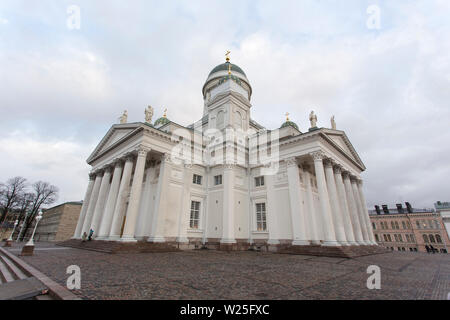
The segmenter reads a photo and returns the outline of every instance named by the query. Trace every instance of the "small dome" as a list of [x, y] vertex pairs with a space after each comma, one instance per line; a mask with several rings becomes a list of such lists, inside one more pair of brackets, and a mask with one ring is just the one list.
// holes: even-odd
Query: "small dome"
[[217, 66], [210, 72], [209, 76], [210, 76], [214, 73], [222, 71], [228, 71], [229, 69], [230, 64], [231, 66], [231, 71], [237, 72], [242, 74], [242, 75], [246, 76], [246, 75], [242, 69], [238, 66], [229, 62], [227, 62]]
[[154, 124], [155, 127], [162, 126], [170, 122], [170, 120], [166, 117], [162, 117], [158, 119], [157, 119]]
[[289, 126], [293, 127], [298, 130], [299, 130], [299, 128], [297, 124], [291, 121], [286, 121], [286, 122], [282, 124], [281, 128], [283, 128]]

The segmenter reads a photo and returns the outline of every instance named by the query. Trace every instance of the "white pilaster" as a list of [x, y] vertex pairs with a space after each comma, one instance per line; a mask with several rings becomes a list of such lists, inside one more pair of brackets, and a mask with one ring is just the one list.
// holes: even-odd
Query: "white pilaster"
[[292, 245], [298, 245], [302, 246], [311, 244], [309, 243], [306, 225], [307, 224], [304, 210], [302, 204], [302, 196], [300, 182], [300, 174], [298, 164], [296, 158], [290, 158], [286, 160], [288, 181], [290, 203], [291, 219], [293, 235], [293, 240]]
[[345, 233], [341, 209], [333, 170], [333, 164], [328, 158], [325, 162], [325, 169], [327, 184], [327, 188], [329, 193], [333, 223], [334, 229], [336, 234], [336, 238], [339, 243], [343, 245], [348, 245], [348, 242]]
[[314, 205], [314, 199], [312, 190], [311, 179], [311, 175], [307, 168], [304, 168], [303, 174], [303, 178], [305, 182], [306, 190], [306, 195], [307, 213], [309, 217], [310, 225], [310, 238], [312, 244], [320, 244], [320, 238], [318, 230], [320, 225], [320, 216], [317, 216]]
[[89, 176], [89, 182], [83, 202], [82, 208], [79, 216], [76, 228], [74, 234], [73, 239], [80, 239], [81, 237], [82, 230], [88, 207], [94, 185], [95, 179], [95, 175], [91, 174]]
[[319, 195], [323, 226], [324, 234], [324, 246], [339, 246], [334, 230], [329, 198], [325, 177], [323, 162], [324, 154], [321, 152], [314, 152], [312, 155], [314, 162], [315, 169]]
[[343, 220], [344, 228], [347, 240], [350, 245], [358, 245], [358, 243], [356, 242], [354, 233], [351, 220], [351, 216], [346, 195], [344, 183], [342, 177], [342, 168], [339, 166], [334, 166], [334, 174], [341, 207], [341, 209]]
[[184, 243], [188, 243], [189, 241], [187, 235], [187, 231], [189, 227], [190, 213], [190, 190], [193, 180], [192, 165], [188, 164], [185, 164], [184, 167], [183, 192], [182, 196], [178, 222], [179, 226], [178, 231], [177, 242]]
[[223, 222], [222, 237], [220, 243], [225, 244], [232, 244], [236, 243], [234, 231], [234, 167], [236, 166], [227, 164], [224, 165], [223, 180], [224, 195], [223, 206], [223, 217], [222, 224]]
[[111, 185], [107, 199], [105, 208], [103, 216], [101, 221], [97, 239], [101, 240], [106, 239], [109, 235], [113, 218], [114, 213], [115, 205], [117, 201], [120, 184], [121, 177], [123, 169], [123, 165], [122, 161], [116, 160], [114, 164], [115, 166], [113, 174], [113, 178], [111, 184]]
[[361, 245], [365, 245], [361, 229], [361, 225], [360, 223], [353, 191], [351, 185], [349, 172], [343, 172], [343, 178], [347, 200], [354, 234], [356, 242]]
[[96, 175], [95, 181], [88, 207], [84, 221], [81, 234], [84, 234], [84, 232], [89, 233], [92, 220], [94, 212], [98, 198], [100, 187], [102, 180], [103, 176], [103, 172], [97, 172]]
[[[266, 175], [264, 178], [267, 190], [267, 219], [269, 235], [268, 244], [279, 244], [279, 228], [276, 213], [275, 204], [277, 200], [276, 199], [274, 187], [274, 175]], [[253, 209], [248, 213], [253, 216]], [[253, 230], [251, 223], [250, 225], [250, 230]]]
[[139, 148], [137, 158], [133, 181], [131, 189], [129, 202], [127, 210], [124, 230], [121, 239], [122, 242], [136, 242], [135, 236], [136, 224], [138, 216], [139, 208], [142, 192], [142, 186], [147, 154], [149, 150], [144, 148]]
[[134, 159], [131, 155], [127, 155], [124, 167], [119, 189], [118, 196], [114, 210], [113, 218], [111, 225], [111, 229], [109, 233], [109, 240], [119, 240], [121, 235], [121, 230], [125, 213], [126, 207], [126, 203], [128, 198], [130, 181], [134, 162]]
[[372, 245], [377, 245], [376, 240], [374, 236], [372, 224], [369, 216], [366, 202], [363, 190], [363, 181], [358, 179], [357, 184], [357, 185], [360, 201], [362, 205], [363, 210], [362, 213], [362, 217], [364, 218], [368, 233], [369, 237], [369, 240]]
[[154, 210], [152, 218], [151, 230], [148, 242], [160, 243], [165, 242], [164, 230], [165, 224], [165, 220], [164, 213], [162, 209], [163, 199], [161, 199], [165, 197], [166, 186], [168, 182], [168, 171], [170, 168], [170, 164], [171, 158], [170, 154], [164, 154], [161, 161], [159, 174], [157, 188], [155, 198], [154, 206]]

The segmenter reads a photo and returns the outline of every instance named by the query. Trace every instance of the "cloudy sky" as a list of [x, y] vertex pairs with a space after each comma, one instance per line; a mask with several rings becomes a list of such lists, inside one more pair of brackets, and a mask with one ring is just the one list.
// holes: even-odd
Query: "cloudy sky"
[[[329, 126], [329, 119], [334, 113], [339, 129], [344, 129], [368, 168], [363, 175], [368, 205], [409, 201], [416, 207], [431, 207], [436, 200], [450, 200], [450, 21], [450, 0], [392, 1], [370, 0], [222, 1], [126, 1], [103, 0], [39, 1], [1, 0], [0, 5], [0, 182], [16, 175], [22, 175], [31, 181], [46, 180], [61, 188], [59, 202], [83, 199], [89, 168], [85, 159], [125, 108], [129, 110], [129, 121], [143, 121], [143, 111], [150, 103], [155, 109], [155, 117], [161, 116], [163, 107], [169, 108], [168, 116], [172, 121], [188, 125], [201, 117], [203, 108], [201, 89], [207, 75], [214, 66], [223, 62], [225, 50], [232, 50], [232, 61], [244, 69], [253, 87], [252, 118], [268, 128], [277, 128], [284, 120], [284, 113], [288, 111], [304, 132], [309, 127], [308, 114], [313, 109], [318, 114], [319, 126]], [[67, 10], [72, 4], [79, 7], [81, 20], [80, 29], [69, 28], [74, 21]]]

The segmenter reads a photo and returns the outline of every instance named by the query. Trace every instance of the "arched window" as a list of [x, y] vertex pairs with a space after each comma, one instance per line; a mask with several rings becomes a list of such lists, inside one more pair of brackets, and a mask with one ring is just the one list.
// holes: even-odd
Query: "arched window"
[[416, 225], [418, 229], [421, 229], [421, 226], [419, 220], [416, 220]]
[[428, 237], [425, 233], [423, 236], [423, 239], [425, 243], [429, 243]]
[[431, 233], [429, 236], [429, 239], [431, 243], [435, 243], [436, 242], [434, 237]]
[[242, 129], [242, 117], [240, 112], [238, 111], [236, 111], [234, 115], [234, 125], [236, 129]]
[[402, 225], [403, 229], [407, 229], [405, 221], [402, 221]]
[[438, 243], [442, 243], [442, 240], [440, 235], [436, 234], [435, 236], [437, 244]]
[[391, 221], [391, 228], [394, 229], [395, 229], [395, 226], [394, 221]]
[[400, 229], [399, 226], [398, 222], [396, 220], [395, 222], [395, 229], [398, 229], [396, 230]]

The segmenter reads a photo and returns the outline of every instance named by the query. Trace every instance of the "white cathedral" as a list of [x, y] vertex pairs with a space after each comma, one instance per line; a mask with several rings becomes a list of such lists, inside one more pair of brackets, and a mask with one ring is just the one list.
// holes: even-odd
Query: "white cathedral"
[[220, 64], [211, 71], [203, 87], [204, 108], [202, 120], [188, 126], [182, 126], [169, 120], [166, 114], [152, 124], [153, 108], [146, 109], [145, 122], [127, 123], [127, 111], [118, 124], [113, 125], [87, 160], [92, 169], [88, 186], [73, 239], [79, 239], [93, 231], [94, 240], [130, 242], [140, 241], [175, 244], [180, 248], [204, 247], [231, 250], [242, 250], [261, 245], [272, 251], [287, 245], [298, 246], [370, 246], [376, 244], [367, 209], [360, 174], [366, 169], [345, 133], [337, 129], [333, 117], [330, 129], [316, 127], [317, 119], [314, 113], [310, 114], [311, 128], [303, 133], [296, 124], [288, 119], [279, 129], [267, 130], [252, 119], [250, 115], [252, 88], [243, 70], [229, 60], [228, 55], [226, 63]]

